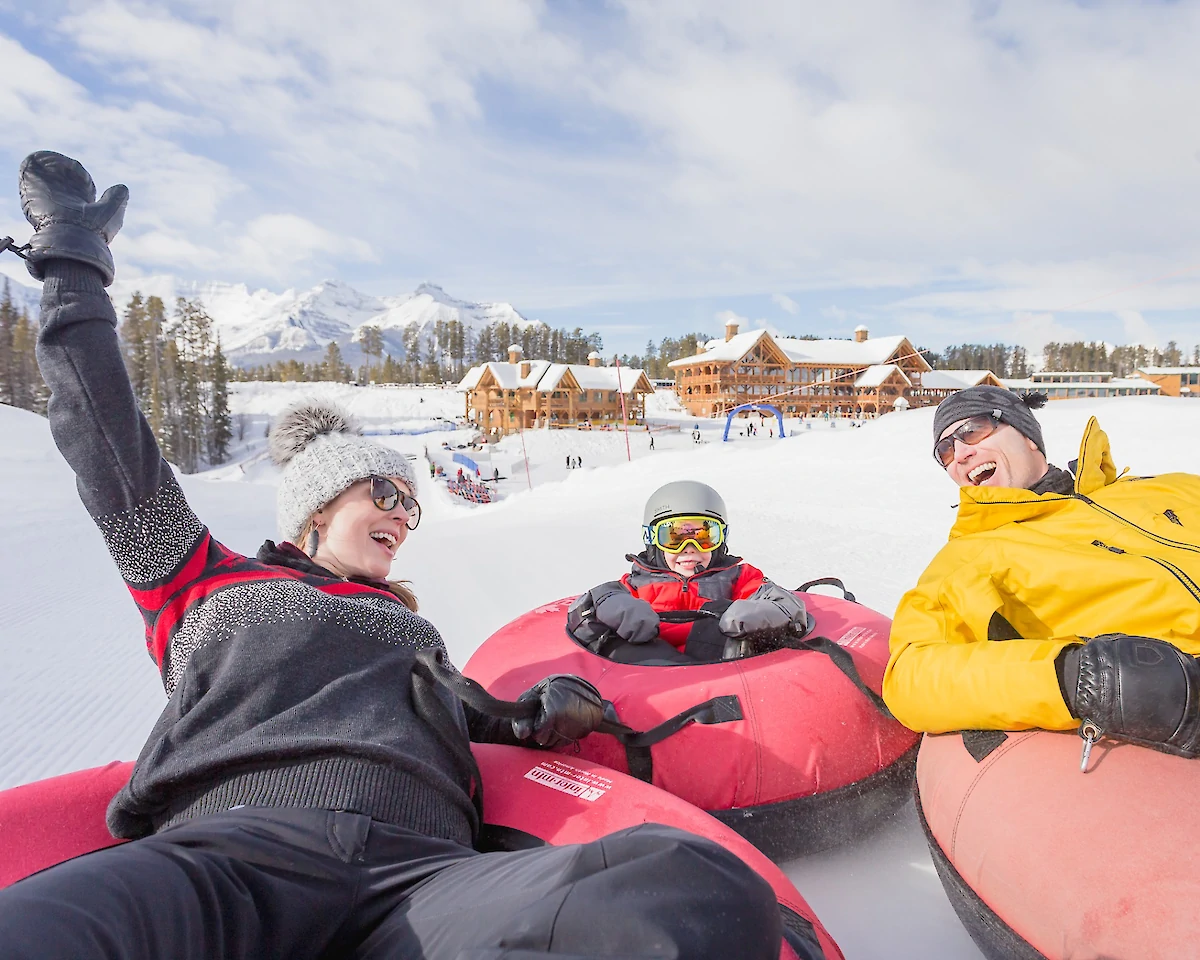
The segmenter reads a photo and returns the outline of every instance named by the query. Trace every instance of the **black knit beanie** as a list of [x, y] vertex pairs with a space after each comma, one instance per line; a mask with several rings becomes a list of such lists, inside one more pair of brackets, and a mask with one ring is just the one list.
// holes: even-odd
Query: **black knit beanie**
[[1019, 394], [1004, 388], [986, 385], [980, 385], [954, 393], [941, 402], [935, 412], [933, 434], [935, 443], [939, 440], [946, 428], [957, 422], [974, 416], [989, 415], [1013, 427], [1033, 442], [1042, 454], [1046, 454], [1041, 427], [1031, 411], [1044, 405], [1047, 399], [1045, 393], [1035, 392]]

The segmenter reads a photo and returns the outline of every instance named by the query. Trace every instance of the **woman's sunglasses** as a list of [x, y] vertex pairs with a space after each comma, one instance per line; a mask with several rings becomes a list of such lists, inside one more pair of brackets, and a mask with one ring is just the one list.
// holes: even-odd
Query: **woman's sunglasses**
[[378, 509], [389, 512], [395, 510], [397, 505], [401, 505], [408, 517], [405, 525], [410, 531], [417, 529], [421, 516], [420, 504], [414, 497], [403, 494], [393, 481], [385, 477], [373, 476], [370, 479], [370, 492], [371, 500]]
[[992, 435], [1003, 423], [998, 417], [987, 415], [979, 415], [971, 418], [953, 432], [936, 443], [933, 452], [934, 457], [945, 469], [953, 462], [955, 455], [955, 441], [960, 441], [967, 445], [972, 446]]

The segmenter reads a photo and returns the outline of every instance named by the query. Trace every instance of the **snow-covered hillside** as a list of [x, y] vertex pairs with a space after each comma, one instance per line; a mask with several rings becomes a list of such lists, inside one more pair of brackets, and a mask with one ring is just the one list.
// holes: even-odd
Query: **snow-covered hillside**
[[[495, 506], [470, 507], [424, 482], [425, 520], [401, 551], [392, 574], [413, 580], [424, 613], [444, 634], [453, 659], [461, 665], [497, 627], [533, 607], [622, 574], [624, 552], [637, 547], [643, 500], [656, 486], [671, 479], [696, 478], [716, 485], [729, 504], [731, 547], [784, 584], [825, 575], [841, 576], [863, 603], [889, 614], [947, 536], [958, 495], [930, 457], [932, 410], [892, 414], [858, 429], [813, 427], [785, 440], [740, 437], [721, 444], [713, 421], [704, 422], [704, 444], [691, 444], [688, 430], [656, 434], [656, 450], [648, 451], [649, 433], [632, 434], [630, 464], [621, 433], [532, 430], [524, 438], [533, 490], [524, 478], [521, 436], [509, 438], [495, 454], [522, 470], [505, 482], [507, 497]], [[0, 485], [6, 505], [0, 516], [0, 581], [4, 601], [0, 648], [0, 788], [136, 754], [165, 700], [154, 668], [144, 650], [141, 621], [75, 492], [73, 478], [54, 448], [44, 419], [0, 406]], [[939, 887], [911, 806], [851, 846], [788, 863], [786, 870], [851, 958], [907, 957], [978, 958]], [[1142, 473], [1183, 470], [1200, 473], [1200, 449], [1185, 439], [1200, 435], [1200, 402], [1152, 398], [1052, 402], [1040, 415], [1052, 460], [1073, 459], [1086, 418], [1095, 414], [1110, 435], [1117, 465]], [[274, 532], [273, 468], [262, 463], [181, 481], [190, 501], [216, 537], [238, 551], [250, 552]], [[411, 398], [386, 399], [384, 391], [360, 391], [350, 397], [369, 420], [375, 403], [401, 403], [392, 414], [411, 422]], [[288, 399], [256, 384], [241, 401], [266, 413]], [[413, 453], [440, 437], [385, 437]], [[573, 450], [584, 457], [584, 469], [565, 471], [562, 452]]]
[[381, 327], [386, 351], [399, 358], [405, 355], [403, 332], [413, 326], [422, 331], [421, 348], [429, 347], [434, 322], [457, 320], [471, 330], [500, 321], [520, 328], [533, 324], [508, 303], [474, 303], [453, 298], [435, 284], [421, 284], [412, 294], [380, 297], [365, 294], [342, 282], [327, 280], [308, 290], [276, 293], [263, 289], [251, 290], [243, 284], [183, 282], [168, 276], [116, 280], [109, 293], [120, 311], [134, 291], [159, 296], [171, 309], [177, 296], [200, 301], [214, 321], [227, 356], [238, 365], [263, 363], [292, 358], [318, 360], [329, 342], [337, 341], [347, 362], [358, 363], [362, 356], [357, 346], [357, 331], [368, 324]]

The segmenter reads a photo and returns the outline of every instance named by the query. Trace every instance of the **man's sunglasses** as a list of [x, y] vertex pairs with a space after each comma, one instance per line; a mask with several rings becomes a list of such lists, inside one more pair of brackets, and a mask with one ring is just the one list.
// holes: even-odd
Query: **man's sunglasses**
[[971, 418], [950, 434], [937, 441], [934, 447], [933, 455], [943, 468], [948, 468], [955, 458], [955, 441], [960, 441], [967, 445], [972, 446], [992, 435], [1003, 424], [999, 418], [991, 415], [980, 415]]
[[421, 516], [420, 504], [414, 497], [403, 494], [393, 481], [385, 477], [373, 476], [370, 479], [370, 492], [371, 500], [378, 509], [388, 512], [395, 510], [398, 504], [402, 507], [408, 518], [405, 525], [409, 530], [417, 529]]

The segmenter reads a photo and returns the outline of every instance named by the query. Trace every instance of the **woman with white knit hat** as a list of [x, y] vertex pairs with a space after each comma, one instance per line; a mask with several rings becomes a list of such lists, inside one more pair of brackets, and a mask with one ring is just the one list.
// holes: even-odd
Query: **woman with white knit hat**
[[416, 614], [412, 592], [386, 580], [397, 549], [420, 521], [415, 478], [406, 457], [361, 436], [348, 416], [325, 403], [291, 409], [274, 427], [270, 448], [284, 468], [277, 507], [282, 543], [267, 542], [253, 559], [218, 544], [190, 508], [138, 408], [122, 362], [113, 308], [104, 290], [114, 277], [107, 244], [121, 227], [128, 191], [112, 187], [100, 200], [84, 167], [60, 154], [40, 152], [23, 161], [20, 180], [23, 210], [37, 231], [27, 250], [30, 270], [44, 285], [37, 358], [52, 393], [48, 416], [55, 441], [78, 477], [79, 490], [145, 620], [147, 647], [160, 671], [168, 699], [132, 774], [107, 811], [112, 835], [134, 841], [68, 861], [0, 891], [0, 939], [5, 958], [416, 958], [431, 960], [566, 957], [776, 957], [780, 941], [779, 913], [769, 886], [735, 857], [707, 841], [652, 823], [584, 845], [503, 853], [477, 853], [480, 783], [468, 740], [548, 745], [585, 736], [601, 722], [605, 705], [594, 688], [575, 677], [551, 676], [524, 695], [539, 704], [534, 720], [500, 722], [471, 710], [421, 666], [447, 666], [438, 630]]

